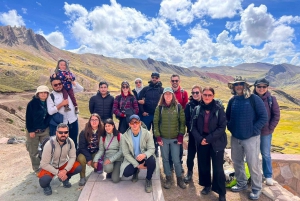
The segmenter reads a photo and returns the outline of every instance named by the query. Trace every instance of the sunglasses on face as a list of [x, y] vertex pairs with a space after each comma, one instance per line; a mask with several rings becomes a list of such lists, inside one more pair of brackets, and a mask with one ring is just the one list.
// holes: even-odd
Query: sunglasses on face
[[139, 121], [134, 121], [129, 123], [131, 124], [129, 125], [137, 125], [141, 122]]
[[89, 121], [94, 122], [98, 122], [100, 120], [98, 119], [92, 119]]
[[266, 86], [256, 86], [257, 88], [261, 88], [266, 89], [268, 87]]
[[63, 85], [61, 84], [63, 83], [59, 83], [52, 85], [55, 87]]
[[172, 83], [175, 83], [176, 81], [176, 83], [180, 81], [178, 80], [171, 80]]
[[212, 97], [214, 95], [210, 94], [201, 94], [205, 97]]
[[154, 77], [150, 77], [153, 79], [158, 79], [158, 77], [152, 76]]
[[130, 87], [128, 86], [122, 86], [122, 89], [128, 89]]
[[134, 83], [137, 84], [141, 83], [142, 82], [138, 81], [136, 82]]
[[66, 135], [70, 132], [68, 131], [57, 131], [60, 135], [64, 134]]
[[195, 94], [197, 95], [201, 92], [198, 91], [196, 92], [191, 92], [192, 95], [196, 95]]
[[240, 86], [238, 85], [243, 86], [244, 84], [244, 82], [239, 82], [241, 83], [234, 83], [233, 86]]

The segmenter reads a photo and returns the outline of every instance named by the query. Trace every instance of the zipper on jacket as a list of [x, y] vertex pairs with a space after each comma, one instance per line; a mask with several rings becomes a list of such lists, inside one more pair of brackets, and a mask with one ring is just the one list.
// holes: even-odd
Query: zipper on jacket
[[58, 163], [58, 170], [59, 168], [60, 160], [62, 152], [62, 146], [60, 146], [61, 150]]

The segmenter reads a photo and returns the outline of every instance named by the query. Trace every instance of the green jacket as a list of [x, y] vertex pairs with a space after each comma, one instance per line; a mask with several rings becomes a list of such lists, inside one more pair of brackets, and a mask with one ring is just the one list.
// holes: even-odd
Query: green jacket
[[[121, 161], [123, 160], [123, 156], [121, 147], [116, 135], [114, 138], [111, 143], [109, 147], [105, 152], [104, 161], [107, 157], [111, 162], [112, 163], [116, 161]], [[113, 134], [107, 134], [105, 140], [103, 144], [103, 137], [100, 138], [99, 143], [99, 150], [95, 156], [93, 160], [93, 162], [98, 162], [99, 159], [103, 156], [104, 152], [113, 136]], [[122, 133], [120, 137], [122, 140]]]
[[[168, 139], [172, 139], [176, 138], [179, 134], [185, 134], [185, 119], [184, 110], [181, 105], [176, 105], [178, 106], [165, 107], [167, 106], [162, 106], [161, 115], [159, 113], [159, 106], [157, 106], [155, 111], [153, 123], [154, 125], [154, 133], [155, 137], [159, 137], [160, 136], [163, 138]], [[160, 125], [159, 124], [159, 116], [161, 116]], [[180, 107], [180, 109], [178, 108], [176, 107]], [[178, 111], [179, 109], [179, 113], [178, 115]]]
[[[120, 177], [122, 177], [125, 169], [129, 164], [131, 164], [136, 168], [139, 164], [134, 157], [134, 153], [131, 129], [129, 128], [123, 135], [121, 141], [121, 145], [124, 157], [124, 159], [121, 165], [120, 172]], [[155, 148], [153, 139], [153, 135], [147, 129], [142, 126], [141, 129], [140, 136], [141, 134], [140, 141], [140, 148], [142, 153], [146, 154], [147, 158], [149, 158], [152, 154], [155, 158], [154, 152], [155, 154]]]

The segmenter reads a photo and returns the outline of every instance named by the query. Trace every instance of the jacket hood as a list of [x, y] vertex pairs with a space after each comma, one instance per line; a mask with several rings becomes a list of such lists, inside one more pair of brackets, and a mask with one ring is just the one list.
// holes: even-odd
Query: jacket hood
[[148, 82], [150, 87], [158, 87], [156, 88], [161, 87], [162, 87], [162, 85], [161, 81], [158, 81], [155, 85], [151, 80], [149, 81]]

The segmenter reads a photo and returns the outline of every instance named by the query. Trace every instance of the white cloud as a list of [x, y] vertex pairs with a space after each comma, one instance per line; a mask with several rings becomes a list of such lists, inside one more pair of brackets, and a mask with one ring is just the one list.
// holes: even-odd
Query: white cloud
[[276, 24], [289, 24], [296, 23], [300, 23], [300, 17], [298, 16], [284, 16], [280, 17], [280, 18]]
[[36, 4], [40, 6], [42, 6], [42, 4], [41, 3], [36, 1]]
[[232, 32], [236, 32], [239, 31], [240, 22], [238, 21], [227, 21], [225, 27]]
[[23, 14], [27, 14], [27, 9], [25, 8], [21, 8], [21, 9], [23, 13]]
[[39, 30], [41, 31], [36, 32], [39, 34], [45, 37], [48, 42], [56, 47], [61, 49], [65, 47], [67, 43], [66, 39], [65, 41], [64, 35], [60, 32], [58, 31], [52, 32], [48, 34], [44, 34], [43, 31]]
[[22, 16], [18, 15], [17, 11], [15, 10], [11, 10], [6, 13], [0, 13], [0, 23], [2, 23], [4, 25], [17, 26], [17, 27], [21, 26], [25, 26], [25, 24], [23, 20]]

